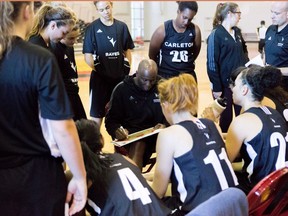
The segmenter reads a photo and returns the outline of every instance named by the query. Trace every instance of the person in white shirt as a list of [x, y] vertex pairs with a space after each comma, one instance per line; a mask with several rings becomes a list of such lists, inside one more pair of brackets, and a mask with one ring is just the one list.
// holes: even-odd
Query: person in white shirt
[[259, 40], [258, 47], [259, 54], [260, 53], [262, 54], [263, 53], [263, 49], [265, 45], [265, 37], [267, 29], [267, 27], [265, 25], [265, 21], [263, 20], [261, 20], [260, 24], [261, 26], [257, 28], [257, 35]]

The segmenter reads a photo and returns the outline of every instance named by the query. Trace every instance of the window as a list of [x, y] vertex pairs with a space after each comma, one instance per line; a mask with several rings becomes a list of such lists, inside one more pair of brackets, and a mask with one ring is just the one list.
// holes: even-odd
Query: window
[[142, 1], [134, 1], [132, 2], [131, 3], [131, 35], [133, 39], [133, 40], [137, 41], [137, 39], [142, 39], [144, 36], [144, 2]]

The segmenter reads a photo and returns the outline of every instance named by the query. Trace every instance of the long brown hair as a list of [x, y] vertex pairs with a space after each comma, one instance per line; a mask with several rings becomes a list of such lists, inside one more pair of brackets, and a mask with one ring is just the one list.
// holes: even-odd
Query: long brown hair
[[236, 12], [236, 10], [238, 7], [239, 6], [235, 3], [231, 2], [227, 2], [225, 3], [219, 3], [217, 6], [213, 21], [213, 28], [221, 24], [226, 17], [229, 11], [234, 12]]
[[54, 7], [48, 4], [45, 4], [40, 8], [36, 14], [34, 19], [34, 23], [31, 31], [28, 36], [28, 38], [33, 35], [39, 35], [41, 31], [45, 29], [48, 26], [51, 21], [55, 21], [58, 27], [69, 25], [75, 25], [77, 19], [75, 13], [67, 7], [61, 6], [54, 6]]
[[5, 51], [9, 51], [11, 46], [12, 41], [13, 33], [14, 22], [19, 15], [20, 10], [22, 6], [28, 4], [32, 4], [31, 2], [27, 1], [11, 2], [1, 1], [0, 4], [0, 54], [0, 58], [1, 60]]

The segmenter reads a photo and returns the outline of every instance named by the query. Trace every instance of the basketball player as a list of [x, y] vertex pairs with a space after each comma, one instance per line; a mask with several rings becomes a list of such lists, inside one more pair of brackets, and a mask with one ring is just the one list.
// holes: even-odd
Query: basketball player
[[105, 115], [105, 107], [109, 100], [115, 86], [124, 79], [125, 75], [129, 75], [130, 67], [123, 63], [126, 57], [130, 63], [131, 61], [131, 51], [134, 47], [134, 44], [127, 26], [125, 23], [114, 18], [112, 13], [113, 9], [113, 3], [110, 1], [96, 1], [94, 2], [97, 12], [99, 13], [100, 17], [94, 21], [86, 28], [83, 46], [83, 52], [85, 61], [92, 69], [90, 80], [90, 100], [91, 98], [90, 116], [100, 125], [102, 124], [102, 120]]
[[196, 80], [195, 65], [195, 61], [200, 51], [201, 47], [201, 35], [200, 28], [195, 24], [191, 22], [198, 10], [198, 6], [197, 2], [193, 1], [186, 1], [180, 2], [178, 4], [177, 16], [176, 19], [167, 21], [156, 29], [152, 36], [150, 43], [149, 52], [149, 57], [155, 61], [158, 65], [158, 74], [164, 78], [167, 78], [179, 75], [180, 72], [188, 73], [194, 76]]
[[[197, 206], [219, 192], [230, 187], [238, 185], [238, 182], [226, 153], [225, 145], [214, 122], [207, 119], [199, 119], [193, 116], [197, 113], [198, 97], [198, 91], [196, 82], [193, 76], [189, 74], [182, 74], [177, 77], [171, 78], [158, 84], [159, 96], [163, 112], [168, 122], [172, 125], [161, 131], [158, 135], [156, 147], [157, 159], [152, 187], [156, 194], [165, 201], [169, 208], [174, 209], [175, 215], [185, 215]], [[172, 197], [164, 197], [170, 180], [172, 189]]]
[[87, 171], [88, 187], [88, 200], [86, 208], [92, 216], [99, 215], [135, 215], [140, 216], [155, 215], [160, 216], [169, 215], [171, 212], [157, 196], [148, 184], [137, 166], [131, 163], [120, 154], [103, 154], [101, 150], [103, 146], [103, 139], [100, 133], [99, 126], [95, 121], [83, 119], [76, 122], [76, 124], [81, 142], [84, 157], [85, 167]]
[[281, 73], [280, 69], [270, 66], [264, 68], [259, 66], [252, 66], [242, 70], [237, 77], [234, 83], [230, 84], [233, 94], [233, 99], [237, 105], [241, 105], [244, 112], [235, 118], [232, 122], [227, 133], [226, 142], [227, 151], [230, 161], [233, 162], [238, 156], [244, 160], [244, 164], [241, 173], [237, 173], [239, 177], [239, 183], [242, 189], [247, 193], [263, 178], [272, 172], [285, 166], [288, 156], [288, 151], [286, 138], [287, 136], [287, 129], [286, 122], [279, 112], [269, 107], [263, 106], [261, 102], [265, 94], [267, 89], [272, 89], [279, 85], [281, 81]]
[[45, 48], [49, 49], [50, 45], [50, 42], [58, 42], [65, 37], [64, 36], [70, 32], [76, 23], [76, 19], [75, 15], [71, 10], [66, 7], [62, 6], [53, 6], [48, 4], [44, 4], [38, 11], [35, 16], [32, 29], [28, 36], [29, 42], [36, 44]]
[[83, 118], [86, 119], [86, 115], [79, 93], [78, 76], [76, 63], [75, 58], [74, 48], [73, 46], [80, 34], [80, 29], [77, 23], [72, 30], [72, 31], [67, 34], [60, 42], [56, 43], [50, 42], [52, 52], [53, 52], [56, 57], [61, 73], [64, 82], [65, 88], [69, 97], [74, 113], [74, 118], [73, 116], [74, 121], [79, 120]]

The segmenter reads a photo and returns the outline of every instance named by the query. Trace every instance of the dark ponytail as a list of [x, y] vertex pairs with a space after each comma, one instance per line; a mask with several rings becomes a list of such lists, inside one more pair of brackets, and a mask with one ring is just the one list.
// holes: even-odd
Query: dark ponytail
[[262, 66], [253, 66], [248, 69], [249, 70], [243, 71], [242, 77], [243, 83], [247, 83], [250, 87], [255, 100], [260, 101], [262, 100], [264, 96], [267, 89], [271, 89], [275, 88], [280, 85], [282, 79], [282, 75], [281, 70], [277, 68], [272, 66], [260, 67]]

